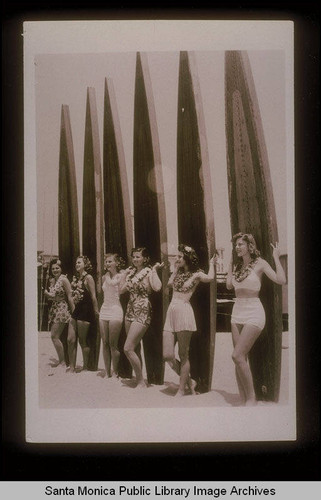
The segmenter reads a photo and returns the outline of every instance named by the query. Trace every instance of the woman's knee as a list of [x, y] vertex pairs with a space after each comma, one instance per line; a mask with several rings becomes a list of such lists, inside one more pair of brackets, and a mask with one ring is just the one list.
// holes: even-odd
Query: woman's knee
[[166, 362], [170, 362], [175, 360], [175, 356], [174, 352], [163, 352], [163, 360]]
[[68, 346], [74, 346], [76, 343], [76, 337], [74, 336], [68, 336], [67, 341]]
[[111, 350], [117, 352], [115, 351], [119, 351], [118, 344], [119, 343], [115, 340], [111, 340], [109, 344]]
[[54, 341], [59, 340], [60, 335], [59, 332], [55, 331], [51, 331], [51, 337], [52, 341]]
[[125, 355], [128, 357], [134, 352], [134, 350], [133, 346], [128, 345], [125, 343], [123, 350]]
[[246, 360], [245, 356], [241, 353], [234, 350], [232, 354], [232, 359], [235, 365], [239, 365], [245, 361], [247, 361]]

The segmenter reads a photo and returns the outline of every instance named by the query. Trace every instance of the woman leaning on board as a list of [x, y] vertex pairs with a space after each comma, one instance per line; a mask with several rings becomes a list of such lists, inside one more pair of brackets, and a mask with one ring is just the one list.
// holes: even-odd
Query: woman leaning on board
[[281, 285], [286, 284], [286, 277], [279, 258], [280, 254], [278, 244], [272, 245], [275, 268], [275, 272], [267, 261], [260, 257], [260, 253], [257, 249], [255, 240], [252, 234], [238, 233], [233, 236], [232, 241], [236, 256], [236, 261], [232, 253], [226, 281], [226, 285], [228, 289], [234, 288], [236, 297], [231, 316], [231, 327], [234, 350], [232, 356], [235, 366], [236, 378], [241, 398], [246, 406], [254, 406], [256, 402], [252, 373], [247, 359], [250, 351], [265, 326], [265, 312], [259, 297], [262, 278], [264, 274], [275, 283]]

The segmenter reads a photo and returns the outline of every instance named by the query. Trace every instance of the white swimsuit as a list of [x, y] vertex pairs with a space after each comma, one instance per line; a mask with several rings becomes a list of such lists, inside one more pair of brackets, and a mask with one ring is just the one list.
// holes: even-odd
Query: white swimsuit
[[[244, 325], [245, 324], [250, 324], [256, 326], [262, 330], [265, 325], [265, 312], [262, 303], [258, 297], [248, 298], [241, 298], [237, 297], [232, 311], [231, 323]], [[248, 276], [240, 282], [236, 281], [233, 276], [232, 283], [235, 289], [235, 290], [240, 289], [255, 291], [259, 292], [261, 287], [261, 283], [260, 279], [253, 269], [252, 269]]]
[[104, 301], [102, 305], [100, 310], [99, 319], [107, 321], [112, 320], [123, 321], [124, 312], [119, 299], [119, 284], [122, 275], [118, 274], [112, 278], [107, 274], [104, 281], [102, 287], [104, 294]]
[[184, 290], [184, 285], [181, 291], [177, 290], [177, 285], [174, 279], [173, 288], [173, 294], [172, 299], [167, 311], [164, 327], [165, 331], [175, 332], [188, 331], [196, 331], [197, 329], [193, 308], [189, 302], [195, 288], [195, 281], [193, 276], [184, 283], [186, 284], [188, 289]]

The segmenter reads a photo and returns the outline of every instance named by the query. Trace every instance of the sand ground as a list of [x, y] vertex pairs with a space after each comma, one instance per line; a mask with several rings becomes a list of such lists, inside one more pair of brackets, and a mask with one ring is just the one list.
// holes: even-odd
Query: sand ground
[[[208, 407], [219, 407], [240, 406], [241, 402], [238, 393], [234, 372], [234, 366], [231, 358], [232, 346], [231, 334], [227, 332], [217, 332], [216, 337], [213, 375], [211, 392], [195, 395], [189, 395], [179, 398], [175, 397], [178, 387], [178, 376], [166, 365], [163, 385], [151, 385], [144, 389], [135, 388], [134, 380], [126, 379], [116, 380], [104, 377], [105, 373], [101, 348], [97, 372], [90, 371], [71, 374], [61, 367], [54, 368], [53, 364], [57, 361], [57, 356], [50, 337], [50, 332], [38, 332], [39, 372], [39, 407], [49, 409], [95, 408], [135, 408]], [[287, 405], [289, 396], [289, 381], [288, 332], [283, 332], [282, 343], [282, 357], [280, 395], [278, 405]], [[81, 350], [78, 345], [77, 354], [77, 367], [81, 368], [82, 362]], [[260, 402], [259, 405], [274, 405], [277, 403], [266, 403]]]

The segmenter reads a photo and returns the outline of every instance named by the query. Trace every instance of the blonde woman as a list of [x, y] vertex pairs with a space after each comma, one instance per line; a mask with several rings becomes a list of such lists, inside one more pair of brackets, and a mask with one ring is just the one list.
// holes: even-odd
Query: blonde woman
[[252, 234], [238, 233], [232, 237], [233, 244], [236, 255], [236, 261], [234, 261], [233, 252], [228, 271], [226, 285], [228, 289], [234, 288], [236, 297], [231, 316], [231, 329], [234, 348], [232, 358], [235, 365], [236, 377], [241, 398], [246, 406], [254, 406], [256, 401], [251, 370], [247, 360], [249, 352], [265, 326], [265, 312], [259, 297], [262, 278], [264, 274], [275, 283], [281, 285], [286, 284], [286, 277], [279, 258], [279, 249], [278, 244], [272, 245], [275, 270], [269, 265], [267, 261], [260, 257], [260, 253], [257, 249], [255, 240]]
[[120, 289], [120, 284], [122, 277], [122, 270], [125, 265], [125, 261], [116, 253], [108, 253], [105, 257], [105, 268], [106, 272], [102, 279], [102, 287], [104, 294], [104, 301], [100, 309], [99, 318], [100, 331], [102, 342], [103, 355], [107, 378], [118, 378], [118, 368], [120, 355], [118, 343], [123, 321], [124, 312], [119, 299]]

